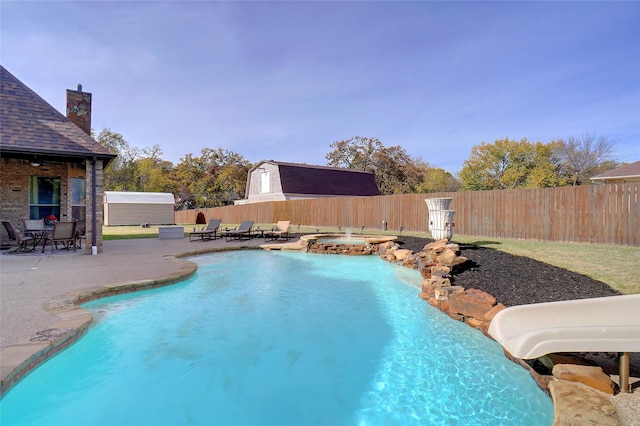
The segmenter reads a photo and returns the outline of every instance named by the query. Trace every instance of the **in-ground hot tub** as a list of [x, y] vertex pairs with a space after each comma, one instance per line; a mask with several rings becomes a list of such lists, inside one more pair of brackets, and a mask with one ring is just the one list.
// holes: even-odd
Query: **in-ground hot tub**
[[363, 235], [357, 236], [341, 234], [312, 234], [301, 236], [300, 239], [306, 246], [305, 251], [310, 253], [331, 254], [362, 255], [368, 255], [373, 253], [377, 253], [379, 245], [386, 242], [397, 240], [397, 236], [367, 235]]

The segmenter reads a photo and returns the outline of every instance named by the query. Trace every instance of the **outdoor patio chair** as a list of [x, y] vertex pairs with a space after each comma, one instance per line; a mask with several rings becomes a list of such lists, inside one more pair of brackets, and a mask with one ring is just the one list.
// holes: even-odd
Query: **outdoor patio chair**
[[28, 233], [33, 230], [34, 231], [41, 231], [46, 228], [45, 227], [44, 220], [42, 219], [23, 219], [23, 224], [25, 232], [26, 233]]
[[77, 246], [77, 248], [82, 248], [82, 240], [86, 240], [86, 223], [83, 221], [76, 221], [75, 238]]
[[[36, 240], [33, 236], [24, 234], [20, 231], [14, 228], [10, 221], [6, 220], [2, 220], [2, 223], [6, 230], [8, 234], [10, 241], [14, 241], [17, 243], [17, 247], [9, 251], [12, 252], [16, 252], [20, 251], [25, 252], [31, 252], [35, 250], [35, 244]], [[27, 247], [31, 244], [31, 248]]]
[[51, 243], [51, 248], [52, 254], [54, 249], [54, 244], [57, 249], [57, 244], [61, 243], [65, 249], [73, 248], [74, 253], [76, 250], [76, 230], [77, 222], [61, 222], [59, 221], [55, 223], [51, 233], [45, 236], [43, 244], [42, 251], [44, 253], [47, 241]]
[[255, 221], [242, 221], [240, 225], [237, 228], [223, 231], [223, 235], [225, 236], [227, 242], [234, 239], [238, 239], [240, 240], [244, 238], [251, 239], [251, 232]]
[[221, 236], [218, 232], [221, 223], [221, 219], [215, 218], [217, 219], [211, 219], [206, 227], [201, 230], [189, 233], [189, 241], [193, 241], [194, 238], [201, 241], [209, 240], [218, 238]]
[[264, 232], [265, 241], [284, 239], [290, 239], [289, 231], [290, 225], [290, 221], [278, 221], [275, 227], [270, 230]]

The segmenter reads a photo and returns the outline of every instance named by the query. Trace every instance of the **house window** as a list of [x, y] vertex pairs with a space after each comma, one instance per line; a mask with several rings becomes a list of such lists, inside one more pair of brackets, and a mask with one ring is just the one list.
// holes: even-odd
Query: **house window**
[[71, 198], [72, 210], [72, 220], [76, 220], [80, 222], [80, 223], [84, 223], [86, 219], [86, 180], [83, 178], [72, 178], [71, 182], [72, 184]]
[[262, 193], [266, 193], [270, 192], [270, 175], [269, 171], [264, 170], [260, 175], [260, 192]]
[[45, 177], [31, 176], [30, 180], [29, 197], [30, 219], [40, 219], [49, 215], [53, 215], [60, 220], [60, 183], [61, 181], [59, 177]]

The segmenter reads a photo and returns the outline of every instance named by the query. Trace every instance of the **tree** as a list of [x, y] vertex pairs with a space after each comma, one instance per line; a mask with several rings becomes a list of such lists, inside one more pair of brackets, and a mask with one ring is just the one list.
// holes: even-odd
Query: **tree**
[[177, 189], [176, 193], [178, 200], [179, 208], [215, 207], [232, 204], [235, 199], [242, 199], [245, 195], [246, 181], [250, 163], [239, 154], [228, 150], [204, 148], [200, 157], [195, 157], [191, 154], [186, 155], [175, 168], [174, 173]]
[[350, 139], [332, 143], [330, 147], [335, 149], [325, 156], [329, 166], [364, 170], [375, 174], [376, 183], [381, 194], [411, 193], [415, 191], [415, 187], [421, 182], [422, 174], [420, 169], [408, 153], [400, 146], [385, 147], [378, 139], [356, 136]]
[[484, 143], [473, 147], [470, 156], [464, 163], [459, 175], [463, 189], [468, 190], [477, 190], [552, 187], [562, 185], [563, 181], [558, 174], [559, 162], [556, 154], [559, 146], [558, 141], [547, 144], [539, 142], [531, 143], [524, 139], [517, 141], [505, 138], [496, 141], [492, 144]]
[[120, 191], [128, 190], [133, 191], [137, 190], [137, 178], [135, 168], [136, 161], [141, 157], [142, 151], [135, 147], [131, 147], [121, 134], [106, 128], [101, 131], [96, 140], [113, 154], [118, 155], [115, 159], [111, 161], [107, 167], [103, 172], [103, 186], [105, 190]]
[[151, 192], [170, 192], [176, 195], [178, 188], [173, 176], [173, 163], [154, 157], [145, 157], [136, 161], [135, 173], [136, 181], [134, 186], [136, 191]]
[[130, 145], [121, 134], [106, 128], [101, 131], [96, 140], [117, 156], [103, 172], [103, 186], [105, 190], [122, 191], [165, 192], [177, 193], [177, 188], [171, 177], [173, 169], [173, 164], [162, 159], [163, 152], [159, 145], [141, 149]]
[[594, 134], [585, 133], [581, 138], [570, 138], [566, 141], [562, 141], [557, 154], [560, 160], [560, 173], [568, 179], [573, 186], [591, 182], [589, 178], [607, 170], [617, 167], [619, 165], [611, 160], [616, 146], [617, 141], [603, 136], [597, 136]]
[[416, 187], [416, 192], [421, 193], [450, 192], [458, 191], [461, 187], [460, 181], [450, 173], [443, 169], [442, 168], [432, 167], [427, 163], [418, 164], [422, 171], [422, 180]]

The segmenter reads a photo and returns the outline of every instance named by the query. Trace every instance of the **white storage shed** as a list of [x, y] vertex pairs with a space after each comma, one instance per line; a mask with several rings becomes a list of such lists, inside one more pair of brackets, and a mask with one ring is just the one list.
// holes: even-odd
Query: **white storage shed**
[[145, 192], [128, 192], [104, 191], [104, 225], [108, 226], [127, 225], [139, 225], [143, 224], [158, 225], [171, 225], [175, 223], [174, 209], [175, 205], [175, 200], [173, 194], [169, 193]]

